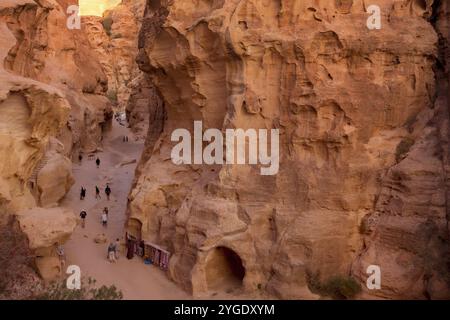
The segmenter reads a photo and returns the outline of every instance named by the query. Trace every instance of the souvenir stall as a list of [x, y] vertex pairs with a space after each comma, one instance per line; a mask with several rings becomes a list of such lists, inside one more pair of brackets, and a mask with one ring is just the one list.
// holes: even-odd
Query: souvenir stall
[[144, 259], [148, 260], [152, 264], [160, 268], [165, 271], [168, 269], [169, 262], [170, 256], [170, 252], [155, 244], [149, 242], [145, 242], [144, 245], [145, 249], [144, 250]]
[[133, 258], [135, 254], [141, 257], [145, 256], [144, 255], [144, 242], [140, 240], [128, 233], [126, 233], [126, 237], [127, 243], [126, 242], [127, 250], [127, 256], [128, 260]]

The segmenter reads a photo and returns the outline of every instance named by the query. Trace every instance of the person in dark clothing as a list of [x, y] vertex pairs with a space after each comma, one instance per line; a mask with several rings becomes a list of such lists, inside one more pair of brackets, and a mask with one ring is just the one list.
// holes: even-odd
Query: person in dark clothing
[[100, 188], [99, 190], [98, 186], [95, 186], [95, 190], [96, 194], [95, 198], [97, 199], [101, 199], [100, 192]]
[[87, 215], [86, 210], [85, 212], [84, 210], [80, 212], [80, 216], [82, 223], [82, 228], [85, 228], [85, 220]]
[[110, 199], [111, 189], [107, 183], [105, 190], [105, 193], [107, 197], [107, 201], [108, 200]]
[[128, 240], [127, 243], [127, 259], [133, 259], [134, 255], [135, 243], [134, 241]]
[[101, 162], [99, 158], [97, 156], [96, 163], [98, 169], [99, 167]]
[[81, 163], [83, 158], [82, 154], [80, 152], [78, 159], [79, 157], [79, 162]]
[[82, 185], [80, 192], [80, 200], [84, 200], [84, 199], [86, 195], [86, 190]]

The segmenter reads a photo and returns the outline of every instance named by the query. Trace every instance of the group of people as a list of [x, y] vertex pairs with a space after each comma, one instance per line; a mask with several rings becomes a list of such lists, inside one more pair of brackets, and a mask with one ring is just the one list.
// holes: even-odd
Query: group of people
[[[104, 190], [105, 193], [108, 201], [110, 200], [110, 196], [112, 191], [109, 185], [110, 184], [106, 184], [106, 186]], [[96, 187], [95, 185], [96, 199], [101, 199], [100, 190], [97, 185]]]
[[[118, 237], [115, 242], [110, 242], [107, 249], [108, 255], [107, 254], [108, 261], [112, 263], [116, 262], [119, 256], [120, 241]], [[65, 255], [63, 247], [59, 244], [55, 244], [57, 255], [59, 256], [62, 268], [65, 263]], [[101, 215], [101, 220], [102, 226], [106, 228], [108, 224], [109, 212], [108, 207], [104, 207], [103, 211]], [[85, 228], [86, 224], [87, 213], [85, 209], [80, 212], [81, 224], [82, 228]], [[110, 184], [106, 184], [104, 191], [108, 201], [110, 200], [110, 196], [112, 191], [109, 185]], [[81, 185], [80, 194], [80, 200], [85, 200], [87, 190]], [[95, 199], [101, 199], [101, 194], [100, 189], [96, 184], [95, 189]], [[97, 169], [100, 167], [101, 161], [98, 156], [95, 161]], [[123, 139], [124, 143], [128, 141], [128, 137], [124, 135]], [[83, 157], [80, 152], [79, 157], [80, 164], [82, 161]], [[117, 121], [119, 119], [116, 117]]]
[[[106, 207], [105, 206], [101, 215], [101, 222], [104, 227], [108, 227], [107, 226], [109, 215], [109, 209]], [[81, 224], [82, 228], [85, 228], [86, 222], [87, 214], [88, 213], [84, 210], [80, 212]]]
[[[105, 193], [108, 201], [110, 200], [110, 196], [112, 191], [108, 183], [106, 186], [104, 190]], [[87, 192], [86, 188], [83, 187], [85, 186], [81, 186], [80, 193], [80, 200], [84, 200], [86, 196], [86, 192]], [[95, 189], [95, 198], [97, 199], [101, 199], [100, 189], [96, 184]]]
[[[97, 157], [95, 161], [97, 168], [99, 168], [101, 163], [101, 161], [99, 157]], [[80, 163], [80, 165], [83, 159], [83, 154], [80, 152], [78, 156], [78, 159]], [[95, 156], [91, 154], [90, 156], [89, 154], [89, 158], [93, 157]]]

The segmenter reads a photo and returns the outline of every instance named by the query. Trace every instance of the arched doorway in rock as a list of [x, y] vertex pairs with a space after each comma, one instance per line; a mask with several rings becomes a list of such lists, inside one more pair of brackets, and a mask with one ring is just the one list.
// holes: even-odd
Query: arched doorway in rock
[[226, 247], [216, 247], [207, 256], [205, 272], [208, 289], [214, 291], [224, 291], [228, 292], [238, 288], [242, 287], [244, 277], [246, 272], [241, 259], [236, 252]]
[[131, 236], [136, 240], [141, 240], [141, 236], [142, 224], [139, 220], [134, 218], [130, 218], [127, 223], [127, 232], [129, 236]]

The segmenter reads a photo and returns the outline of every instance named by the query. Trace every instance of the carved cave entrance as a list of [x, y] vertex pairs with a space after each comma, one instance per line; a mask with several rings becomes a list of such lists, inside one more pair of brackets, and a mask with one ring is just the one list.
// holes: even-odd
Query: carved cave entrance
[[210, 252], [207, 258], [206, 267], [206, 278], [208, 289], [216, 291], [231, 291], [242, 286], [245, 275], [245, 269], [241, 259], [237, 253], [230, 249], [225, 247], [217, 247]]
[[137, 241], [141, 240], [142, 234], [141, 236], [142, 224], [139, 220], [132, 218], [131, 217], [128, 221], [127, 230], [129, 236], [133, 237], [135, 241]]

